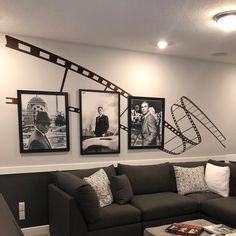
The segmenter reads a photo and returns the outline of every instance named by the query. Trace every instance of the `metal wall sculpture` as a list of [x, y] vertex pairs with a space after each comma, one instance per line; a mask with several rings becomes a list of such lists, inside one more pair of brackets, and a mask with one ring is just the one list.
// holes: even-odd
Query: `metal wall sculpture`
[[[169, 154], [176, 155], [180, 154], [193, 147], [201, 143], [202, 139], [194, 120], [195, 119], [206, 128], [221, 145], [225, 148], [226, 138], [216, 126], [198, 106], [188, 98], [183, 95], [178, 101], [171, 106], [171, 114], [174, 121], [175, 127], [166, 121], [164, 121], [165, 133], [170, 132], [174, 136], [165, 141], [164, 146], [161, 150]], [[120, 93], [125, 99], [132, 95], [110, 81], [91, 71], [75, 63], [50, 52], [28, 43], [6, 35], [7, 44], [5, 46], [42, 59], [55, 64], [66, 69], [62, 80], [60, 92], [62, 93], [68, 70], [73, 71], [90, 79], [98, 83], [103, 86], [105, 91], [108, 89], [112, 91]], [[68, 106], [69, 111], [80, 113], [80, 108]], [[14, 98], [6, 98], [10, 100], [6, 103], [15, 103], [18, 101]], [[120, 124], [120, 128], [128, 132], [127, 126]], [[120, 115], [120, 117], [126, 113], [127, 107]], [[189, 126], [185, 127], [187, 123]]]

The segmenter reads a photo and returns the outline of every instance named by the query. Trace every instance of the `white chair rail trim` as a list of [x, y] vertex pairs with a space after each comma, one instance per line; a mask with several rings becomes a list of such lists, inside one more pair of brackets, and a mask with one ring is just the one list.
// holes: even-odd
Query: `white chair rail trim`
[[219, 160], [231, 161], [236, 161], [236, 154], [226, 154], [228, 155], [208, 156], [186, 157], [163, 158], [151, 159], [125, 160], [121, 160], [94, 162], [79, 162], [73, 163], [55, 164], [35, 165], [13, 166], [6, 166], [0, 167], [0, 175], [9, 174], [29, 173], [46, 172], [54, 171], [59, 170], [73, 170], [80, 169], [93, 168], [107, 166], [113, 164], [116, 166], [119, 163], [134, 165], [145, 165], [162, 163], [167, 162], [173, 162], [196, 161], [202, 161], [210, 159]]

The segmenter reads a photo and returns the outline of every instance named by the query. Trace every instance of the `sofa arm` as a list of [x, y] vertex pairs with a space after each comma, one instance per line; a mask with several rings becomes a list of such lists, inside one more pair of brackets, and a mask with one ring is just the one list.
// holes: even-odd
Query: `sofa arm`
[[87, 226], [79, 209], [75, 199], [53, 184], [50, 184], [48, 188], [49, 194], [49, 218], [50, 232], [51, 236], [88, 236], [87, 230]]

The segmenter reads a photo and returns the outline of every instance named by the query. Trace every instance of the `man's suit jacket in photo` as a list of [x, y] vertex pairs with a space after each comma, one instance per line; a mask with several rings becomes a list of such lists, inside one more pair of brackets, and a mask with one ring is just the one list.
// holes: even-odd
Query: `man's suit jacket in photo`
[[149, 113], [143, 117], [142, 124], [142, 144], [143, 146], [147, 146], [156, 145], [157, 131], [156, 121], [154, 116], [150, 113]]
[[109, 127], [109, 121], [108, 116], [104, 115], [100, 115], [102, 116], [97, 116], [96, 119], [95, 130], [95, 134], [97, 137], [101, 137], [104, 133], [105, 135]]
[[38, 130], [36, 129], [32, 134], [29, 140], [28, 145], [29, 149], [51, 149], [51, 146], [46, 136]]

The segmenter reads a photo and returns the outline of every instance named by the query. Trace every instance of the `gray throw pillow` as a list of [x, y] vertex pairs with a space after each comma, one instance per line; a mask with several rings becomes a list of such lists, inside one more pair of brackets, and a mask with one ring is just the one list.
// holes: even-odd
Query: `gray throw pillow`
[[111, 188], [114, 199], [116, 203], [121, 204], [119, 205], [125, 204], [131, 201], [133, 197], [133, 193], [131, 185], [129, 180], [127, 176], [125, 175], [122, 175], [118, 176], [113, 176], [111, 179]]
[[201, 166], [193, 168], [186, 168], [182, 167], [174, 166], [175, 174], [176, 178], [176, 182], [177, 188], [179, 194], [184, 195], [189, 193], [198, 192], [203, 192], [208, 191], [208, 188], [205, 180], [204, 171], [204, 166]]
[[85, 219], [88, 223], [93, 223], [101, 219], [102, 215], [102, 211], [100, 207], [98, 198], [96, 193], [94, 189], [87, 183], [78, 177], [70, 173], [57, 171], [59, 172], [56, 172], [57, 182], [58, 187], [59, 187], [67, 193], [75, 198], [80, 209]]

